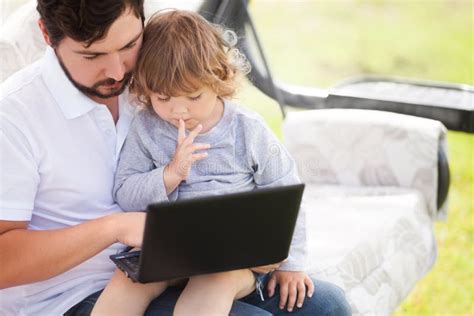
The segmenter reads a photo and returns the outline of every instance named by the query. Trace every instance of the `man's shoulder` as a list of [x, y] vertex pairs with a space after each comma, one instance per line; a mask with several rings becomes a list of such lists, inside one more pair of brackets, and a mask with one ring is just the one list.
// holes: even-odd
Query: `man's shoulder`
[[18, 101], [31, 99], [40, 97], [42, 91], [41, 86], [44, 86], [43, 89], [47, 88], [42, 84], [40, 68], [40, 64], [36, 62], [16, 72], [10, 76], [0, 84], [0, 104], [8, 103], [14, 100]]
[[0, 84], [0, 113], [3, 118], [19, 126], [23, 127], [31, 125], [31, 122], [36, 121], [41, 117], [45, 117], [52, 109], [49, 105], [55, 104], [42, 78], [39, 65], [35, 63], [15, 73]]

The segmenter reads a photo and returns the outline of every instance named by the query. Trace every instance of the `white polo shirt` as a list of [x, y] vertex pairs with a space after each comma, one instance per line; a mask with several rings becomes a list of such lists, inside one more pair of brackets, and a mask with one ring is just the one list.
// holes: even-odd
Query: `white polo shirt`
[[[67, 227], [109, 214], [121, 211], [112, 198], [113, 181], [118, 157], [135, 111], [132, 97], [125, 93], [119, 97], [119, 120], [116, 126], [106, 106], [92, 101], [73, 86], [63, 72], [52, 49], [48, 48], [42, 59], [17, 73], [0, 85], [0, 220], [30, 221], [28, 228], [32, 230], [43, 230]], [[123, 250], [123, 245], [115, 244], [84, 263], [60, 275], [41, 282], [0, 290], [0, 315], [59, 315], [89, 295], [104, 287], [114, 271], [114, 266], [108, 256]]]

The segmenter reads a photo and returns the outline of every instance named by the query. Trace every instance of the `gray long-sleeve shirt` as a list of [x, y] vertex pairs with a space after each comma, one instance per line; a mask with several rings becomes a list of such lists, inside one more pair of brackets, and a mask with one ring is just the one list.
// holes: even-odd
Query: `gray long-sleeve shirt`
[[[144, 109], [138, 112], [133, 123], [122, 150], [115, 178], [114, 197], [124, 211], [144, 210], [148, 204], [156, 202], [190, 198], [252, 190], [256, 188], [262, 188], [300, 183], [295, 163], [288, 152], [268, 128], [260, 116], [225, 100], [223, 116], [216, 126], [204, 134], [199, 134], [195, 139], [195, 143], [209, 143], [211, 147], [206, 158], [194, 163], [187, 179], [180, 184], [175, 191], [167, 196], [163, 178], [164, 167], [174, 158], [177, 141], [178, 130], [175, 126], [163, 120], [150, 109]], [[288, 260], [280, 266], [280, 270], [303, 271], [306, 264], [306, 235], [304, 207], [301, 207], [296, 225]]]

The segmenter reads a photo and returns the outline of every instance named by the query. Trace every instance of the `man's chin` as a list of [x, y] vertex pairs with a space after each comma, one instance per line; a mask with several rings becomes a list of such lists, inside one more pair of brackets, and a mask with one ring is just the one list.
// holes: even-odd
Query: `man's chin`
[[120, 86], [122, 87], [112, 89], [101, 87], [93, 89], [89, 88], [84, 88], [80, 89], [82, 92], [89, 96], [98, 98], [102, 99], [106, 99], [110, 98], [115, 97], [123, 93], [123, 92], [127, 86], [125, 82]]
[[56, 51], [56, 55], [59, 63], [65, 74], [72, 84], [80, 91], [89, 97], [93, 97], [101, 99], [107, 99], [118, 96], [125, 90], [129, 83], [132, 77], [131, 72], [127, 72], [124, 76], [124, 78], [121, 82], [120, 80], [121, 86], [117, 87], [112, 86], [108, 88], [103, 84], [111, 80], [105, 80], [101, 82], [96, 83], [94, 86], [90, 87], [85, 86], [76, 81], [72, 78], [71, 74], [63, 62], [59, 54]]
[[125, 89], [125, 85], [123, 85], [118, 89], [105, 89], [95, 90], [95, 91], [92, 95], [102, 99], [106, 99], [117, 96], [121, 94], [122, 94]]

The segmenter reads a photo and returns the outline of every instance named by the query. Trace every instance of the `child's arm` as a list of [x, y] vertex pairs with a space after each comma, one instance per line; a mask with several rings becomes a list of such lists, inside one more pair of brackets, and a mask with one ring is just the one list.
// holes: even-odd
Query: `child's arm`
[[[304, 201], [302, 201], [297, 220], [291, 245], [288, 259], [273, 273], [267, 287], [269, 296], [273, 296], [277, 283], [280, 287], [280, 308], [287, 306], [287, 311], [292, 311], [295, 305], [301, 307], [307, 294], [310, 298], [314, 291], [314, 286], [312, 281], [304, 271], [306, 266], [307, 255], [306, 242], [306, 235], [305, 212]], [[301, 182], [298, 176], [296, 164], [285, 147], [280, 143], [269, 129], [265, 125], [259, 129], [260, 135], [254, 139], [258, 139], [258, 143], [254, 143], [251, 147], [252, 162], [254, 165], [254, 180], [257, 187], [262, 188], [275, 186], [296, 184]]]
[[147, 127], [152, 124], [146, 121], [148, 113], [140, 111], [133, 123], [122, 150], [116, 173], [113, 193], [115, 199], [125, 211], [143, 210], [151, 203], [176, 199], [176, 194], [172, 194], [181, 181], [186, 178], [192, 163], [197, 160], [206, 157], [206, 153], [194, 153], [194, 151], [210, 148], [208, 144], [194, 144], [193, 142], [200, 129], [196, 128], [185, 138], [184, 121], [178, 136], [178, 144], [175, 155], [169, 165], [159, 165], [149, 147], [158, 145], [158, 151], [155, 147], [153, 152], [165, 155], [159, 147], [160, 140], [152, 141], [152, 132]]
[[145, 210], [149, 203], [169, 200], [163, 183], [163, 173], [165, 166], [160, 167], [156, 167], [151, 153], [149, 149], [149, 141], [142, 139], [146, 137], [150, 138], [149, 132], [146, 128], [144, 113], [139, 112], [133, 122], [121, 152], [115, 176], [115, 182], [113, 192], [114, 198], [124, 211], [132, 211]]
[[[252, 137], [250, 146], [246, 146], [250, 149], [250, 159], [254, 172], [253, 177], [257, 188], [263, 188], [297, 184], [302, 182], [299, 178], [296, 164], [287, 150], [279, 141], [263, 122], [258, 125], [253, 127], [254, 133], [258, 132], [257, 136]], [[289, 256], [287, 260], [281, 264], [279, 270], [292, 271], [304, 271], [306, 267], [307, 253], [306, 242], [305, 204], [303, 199], [300, 208], [290, 248]]]

